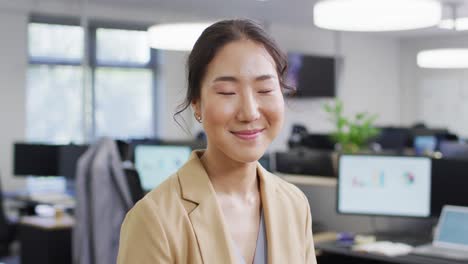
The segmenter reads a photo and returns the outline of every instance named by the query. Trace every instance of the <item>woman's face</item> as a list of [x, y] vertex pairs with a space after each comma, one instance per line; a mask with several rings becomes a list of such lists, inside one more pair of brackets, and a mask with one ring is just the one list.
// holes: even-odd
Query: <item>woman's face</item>
[[201, 99], [193, 102], [193, 107], [197, 114], [201, 116], [203, 126], [207, 136], [208, 144], [208, 151], [225, 155], [233, 160], [240, 162], [250, 162], [258, 160], [264, 153], [266, 149], [279, 132], [283, 124], [284, 108], [284, 102], [274, 60], [262, 45], [249, 40], [238, 40], [230, 43], [221, 48], [210, 63], [201, 84]]

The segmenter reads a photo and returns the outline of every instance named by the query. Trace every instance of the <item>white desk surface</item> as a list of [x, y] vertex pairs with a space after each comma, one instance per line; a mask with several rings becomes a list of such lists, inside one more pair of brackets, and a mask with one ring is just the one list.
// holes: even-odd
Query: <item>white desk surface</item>
[[29, 216], [25, 216], [20, 219], [20, 224], [25, 225], [33, 226], [38, 228], [50, 230], [53, 229], [59, 229], [70, 228], [74, 226], [75, 221], [73, 217], [66, 215], [62, 216], [58, 218], [54, 217], [49, 217]]
[[279, 176], [285, 180], [291, 183], [299, 185], [320, 186], [336, 187], [337, 183], [337, 179], [334, 177], [314, 176], [308, 175], [292, 174], [288, 174], [280, 173], [276, 172], [275, 174]]

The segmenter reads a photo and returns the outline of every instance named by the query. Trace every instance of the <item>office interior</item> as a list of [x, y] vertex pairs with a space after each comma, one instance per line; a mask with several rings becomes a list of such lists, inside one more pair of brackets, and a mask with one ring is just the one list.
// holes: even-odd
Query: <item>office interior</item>
[[[173, 151], [185, 158], [187, 151], [205, 146], [202, 128], [189, 110], [181, 114], [178, 125], [173, 118], [176, 107], [183, 101], [186, 88], [185, 64], [189, 51], [156, 50], [140, 45], [147, 28], [153, 24], [219, 20], [227, 18], [250, 18], [261, 22], [286, 53], [333, 59], [333, 92], [329, 95], [286, 97], [284, 127], [261, 160], [262, 164], [280, 177], [296, 185], [304, 192], [310, 203], [318, 263], [465, 263], [458, 259], [415, 255], [409, 251], [395, 256], [388, 253], [392, 245], [377, 252], [353, 251], [351, 244], [364, 240], [382, 240], [416, 246], [432, 242], [444, 204], [468, 207], [468, 198], [462, 195], [468, 184], [466, 173], [468, 166], [468, 68], [450, 69], [421, 68], [416, 62], [418, 52], [429, 49], [468, 48], [468, 30], [442, 29], [436, 26], [422, 29], [386, 32], [353, 32], [322, 29], [314, 25], [313, 10], [316, 0], [277, 1], [273, 0], [226, 1], [146, 0], [32, 0], [10, 1], [0, 0], [0, 143], [0, 176], [3, 207], [0, 224], [2, 261], [6, 263], [72, 263], [72, 230], [78, 219], [74, 219], [74, 209], [77, 204], [75, 188], [76, 162], [90, 147], [98, 145], [104, 136], [117, 147], [123, 164], [130, 167], [137, 163], [137, 148], [143, 155], [161, 155], [159, 151]], [[393, 158], [421, 165], [428, 181], [424, 190], [410, 193], [417, 200], [425, 196], [414, 212], [344, 209], [340, 207], [338, 190], [347, 184], [339, 181], [350, 171], [363, 168], [355, 164], [374, 157], [391, 170]], [[362, 112], [376, 115], [375, 124], [380, 133], [370, 140], [361, 154], [343, 154], [330, 137], [335, 127], [323, 105], [335, 103], [338, 98], [343, 104], [345, 115], [349, 117]], [[141, 178], [142, 171], [135, 168], [128, 177], [133, 203], [158, 182]], [[468, 1], [442, 1], [444, 18], [451, 18], [453, 9], [446, 5], [456, 3], [457, 17], [468, 17]], [[363, 196], [363, 205], [368, 200], [398, 200], [398, 190], [378, 197]], [[66, 25], [61, 33], [49, 34], [40, 25]], [[88, 34], [79, 35], [80, 26], [88, 26]], [[453, 149], [443, 150], [444, 144], [454, 145]], [[348, 163], [342, 160], [348, 158], [362, 160]], [[460, 230], [467, 229], [468, 222], [461, 223]], [[62, 57], [43, 57], [48, 52]], [[53, 158], [44, 163], [46, 155]]]

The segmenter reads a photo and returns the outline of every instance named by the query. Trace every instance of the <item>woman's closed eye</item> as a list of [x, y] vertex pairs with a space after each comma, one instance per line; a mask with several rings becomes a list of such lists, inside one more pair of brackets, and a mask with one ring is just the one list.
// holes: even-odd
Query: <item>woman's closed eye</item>
[[271, 93], [273, 90], [271, 89], [266, 89], [264, 90], [259, 90], [258, 93], [265, 94]]
[[225, 95], [235, 95], [235, 93], [233, 92], [218, 92], [218, 94]]

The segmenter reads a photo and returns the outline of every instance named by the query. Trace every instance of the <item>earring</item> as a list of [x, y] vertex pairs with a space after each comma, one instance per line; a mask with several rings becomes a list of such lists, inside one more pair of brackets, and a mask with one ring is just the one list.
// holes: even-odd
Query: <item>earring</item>
[[202, 123], [202, 117], [196, 113], [194, 113], [194, 116], [196, 120], [200, 123]]

